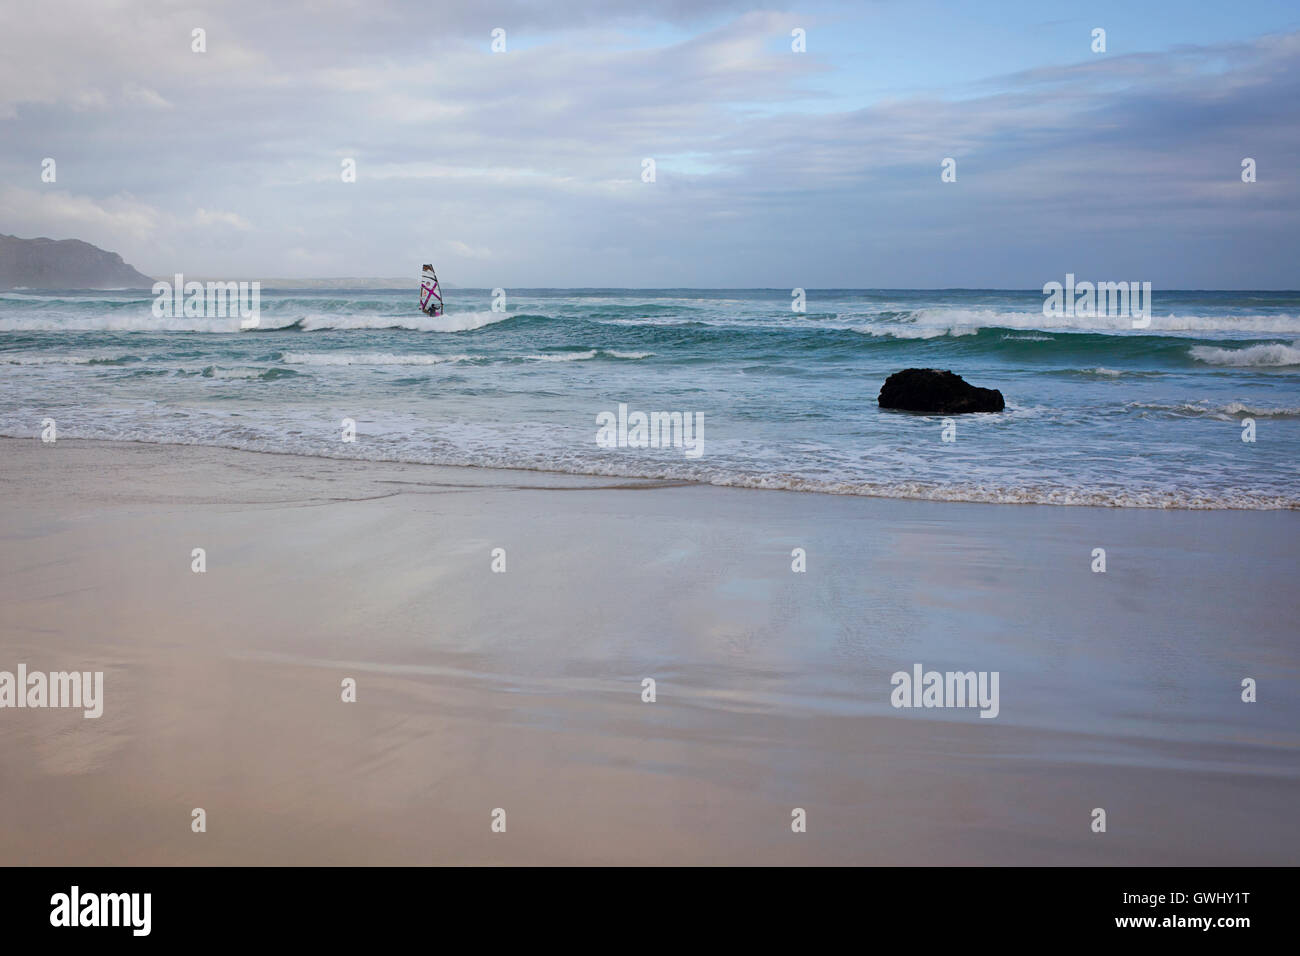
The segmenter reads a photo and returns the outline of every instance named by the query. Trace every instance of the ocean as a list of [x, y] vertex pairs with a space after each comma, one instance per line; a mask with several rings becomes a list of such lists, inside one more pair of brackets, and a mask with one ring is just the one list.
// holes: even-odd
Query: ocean
[[[447, 315], [432, 319], [418, 312], [416, 282], [409, 290], [262, 290], [259, 328], [240, 331], [238, 319], [155, 318], [150, 292], [0, 293], [0, 436], [39, 438], [51, 418], [58, 437], [206, 445], [307, 456], [515, 468], [824, 493], [964, 501], [1164, 508], [1287, 509], [1300, 507], [1300, 292], [1155, 292], [1150, 327], [1134, 330], [1130, 317], [1046, 317], [1041, 291], [806, 290], [806, 312], [793, 312], [790, 290], [511, 289], [496, 312], [491, 289], [447, 289]], [[909, 367], [949, 368], [976, 385], [1001, 389], [1008, 403], [1003, 413], [957, 416], [946, 433], [942, 417], [880, 410], [876, 395], [889, 373]], [[618, 415], [679, 412], [700, 424], [698, 455], [683, 447], [611, 447], [597, 440], [601, 414]]]

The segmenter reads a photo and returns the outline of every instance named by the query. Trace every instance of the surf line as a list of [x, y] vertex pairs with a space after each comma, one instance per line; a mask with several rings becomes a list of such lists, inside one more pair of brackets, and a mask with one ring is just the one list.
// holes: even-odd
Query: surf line
[[103, 672], [28, 672], [25, 662], [17, 666], [17, 674], [7, 671], [0, 671], [0, 708], [81, 708], [85, 719], [99, 718], [103, 712]]
[[1042, 291], [1044, 296], [1043, 313], [1046, 317], [1079, 317], [1092, 318], [1107, 316], [1132, 318], [1132, 327], [1138, 329], [1150, 327], [1152, 310], [1152, 283], [1148, 281], [1093, 282], [1085, 281], [1076, 283], [1074, 273], [1067, 273], [1065, 284], [1053, 281], [1044, 284]]
[[174, 274], [175, 284], [162, 280], [154, 283], [151, 292], [156, 297], [151, 311], [155, 318], [241, 318], [240, 329], [258, 328], [260, 324], [260, 281], [210, 281], [205, 284], [197, 281], [186, 282], [183, 273]]

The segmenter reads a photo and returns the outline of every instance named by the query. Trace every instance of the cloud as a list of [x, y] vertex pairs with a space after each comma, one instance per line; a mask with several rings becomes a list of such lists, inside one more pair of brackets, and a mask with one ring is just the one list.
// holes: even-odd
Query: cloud
[[472, 247], [458, 240], [448, 240], [446, 243], [447, 251], [453, 255], [463, 259], [493, 260], [494, 256], [492, 249]]
[[[131, 5], [107, 14], [92, 6], [0, 13], [0, 30], [14, 28], [14, 58], [0, 61], [0, 182], [39, 184], [38, 156], [57, 157], [62, 203], [35, 187], [16, 207], [27, 233], [61, 231], [131, 254], [137, 266], [157, 272], [400, 274], [437, 252], [440, 274], [459, 285], [1014, 285], [1033, 287], [1068, 270], [1166, 282], [1285, 284], [1297, 251], [1300, 151], [1300, 34], [1107, 56], [999, 73], [967, 86], [847, 100], [842, 90], [855, 58], [789, 51], [790, 23], [812, 24], [818, 15], [745, 10], [746, 4], [677, 2], [532, 4], [519, 1], [438, 7], [409, 3], [229, 4], [206, 14], [169, 6], [147, 16]], [[491, 54], [488, 34], [495, 25], [509, 30], [509, 53]], [[1242, 185], [1238, 165], [1246, 155], [1259, 162], [1259, 182]], [[190, 52], [190, 29], [208, 30], [208, 54]], [[940, 183], [940, 160], [957, 159], [958, 182]], [[356, 158], [357, 182], [340, 179], [340, 158]], [[641, 182], [642, 159], [656, 159], [656, 182]], [[439, 29], [415, 29], [435, 15]]]
[[0, 190], [0, 217], [15, 233], [30, 237], [39, 234], [59, 238], [84, 238], [98, 245], [121, 245], [122, 238], [147, 239], [156, 233], [164, 216], [156, 208], [129, 195], [122, 195], [96, 199], [57, 189], [35, 190], [6, 187]]
[[231, 228], [241, 230], [250, 230], [254, 227], [244, 217], [232, 212], [224, 212], [199, 208], [195, 212], [194, 220], [197, 225], [204, 227], [214, 226]]
[[125, 99], [131, 103], [155, 109], [171, 109], [173, 105], [156, 91], [135, 82], [128, 82], [124, 87], [123, 94]]

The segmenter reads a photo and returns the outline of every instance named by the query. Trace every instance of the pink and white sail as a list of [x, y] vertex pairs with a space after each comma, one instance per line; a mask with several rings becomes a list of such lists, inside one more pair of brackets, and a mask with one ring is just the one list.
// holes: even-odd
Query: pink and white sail
[[432, 265], [426, 263], [422, 268], [420, 303], [422, 311], [431, 316], [438, 316], [443, 314], [444, 306], [438, 279]]

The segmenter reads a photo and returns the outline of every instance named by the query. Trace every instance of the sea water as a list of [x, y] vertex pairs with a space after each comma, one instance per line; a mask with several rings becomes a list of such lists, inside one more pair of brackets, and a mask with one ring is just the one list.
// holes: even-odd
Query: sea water
[[[794, 312], [790, 290], [506, 290], [448, 289], [446, 316], [423, 316], [412, 290], [263, 290], [257, 329], [233, 319], [155, 317], [149, 292], [0, 292], [0, 435], [38, 438], [51, 418], [58, 437], [207, 445], [301, 455], [533, 469], [582, 474], [658, 478], [826, 493], [972, 501], [1182, 508], [1296, 508], [1300, 500], [1300, 292], [1155, 292], [1150, 325], [1136, 329], [1130, 316], [1046, 316], [1039, 291], [806, 290], [805, 312]], [[889, 373], [908, 367], [951, 369], [976, 385], [1001, 389], [1006, 411], [944, 418], [878, 409], [876, 395]], [[702, 423], [702, 452], [692, 458], [670, 442], [648, 447], [598, 440], [602, 413], [618, 415], [621, 405], [648, 415], [680, 413]]]

